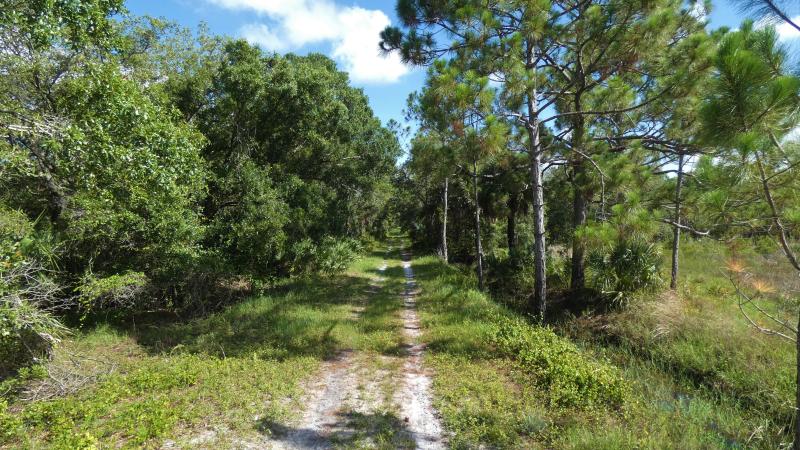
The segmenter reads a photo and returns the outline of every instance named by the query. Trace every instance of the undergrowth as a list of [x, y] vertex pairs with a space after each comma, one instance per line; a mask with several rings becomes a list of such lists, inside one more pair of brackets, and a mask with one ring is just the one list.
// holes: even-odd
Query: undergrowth
[[[402, 329], [397, 311], [402, 307], [397, 292], [403, 281], [402, 270], [396, 260], [386, 271], [386, 288], [377, 293], [369, 287], [386, 252], [376, 248], [352, 264], [347, 272], [339, 276], [305, 277], [287, 281], [273, 289], [213, 314], [181, 322], [172, 315], [138, 316], [123, 322], [98, 323], [74, 334], [57, 348], [52, 362], [24, 371], [0, 384], [0, 448], [42, 448], [67, 449], [109, 448], [155, 448], [167, 445], [216, 448], [261, 445], [273, 430], [263, 424], [290, 423], [302, 410], [303, 380], [313, 375], [323, 360], [347, 349], [395, 355], [402, 351]], [[70, 369], [70, 377], [59, 381], [51, 377], [61, 365]], [[77, 383], [66, 393], [53, 383]]]
[[436, 372], [434, 383], [435, 402], [451, 435], [453, 448], [474, 448], [482, 446], [497, 448], [617, 449], [622, 448], [671, 449], [775, 447], [781, 442], [768, 431], [771, 418], [748, 409], [736, 395], [720, 395], [720, 390], [712, 386], [696, 387], [663, 368], [657, 359], [623, 352], [618, 346], [599, 345], [595, 341], [577, 338], [572, 341], [534, 323], [500, 305], [476, 290], [474, 278], [459, 267], [446, 265], [432, 256], [416, 261], [414, 266], [422, 291], [419, 300], [424, 338], [430, 348], [426, 361]]

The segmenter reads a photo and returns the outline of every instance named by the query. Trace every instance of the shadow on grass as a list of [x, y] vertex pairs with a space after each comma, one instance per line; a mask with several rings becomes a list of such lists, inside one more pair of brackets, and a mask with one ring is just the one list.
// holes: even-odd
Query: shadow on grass
[[260, 296], [254, 296], [214, 314], [185, 321], [175, 320], [162, 316], [148, 321], [120, 326], [150, 353], [181, 352], [207, 354], [220, 357], [248, 356], [279, 359], [303, 356], [328, 358], [348, 345], [356, 331], [358, 316], [352, 312], [371, 295], [369, 278], [343, 275], [336, 277], [309, 277], [286, 283]]

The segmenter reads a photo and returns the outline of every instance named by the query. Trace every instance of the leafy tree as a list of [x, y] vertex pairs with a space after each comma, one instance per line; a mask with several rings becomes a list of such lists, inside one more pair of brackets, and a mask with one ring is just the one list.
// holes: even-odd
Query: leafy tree
[[46, 49], [55, 44], [64, 45], [72, 49], [81, 49], [91, 45], [110, 45], [117, 36], [114, 30], [114, 24], [108, 18], [124, 11], [123, 0], [87, 0], [83, 1], [59, 0], [3, 0], [0, 10], [0, 38], [4, 47], [28, 46], [33, 51]]
[[[195, 254], [201, 230], [196, 204], [204, 189], [204, 170], [199, 151], [204, 139], [196, 131], [182, 123], [171, 111], [153, 104], [135, 83], [126, 79], [112, 66], [98, 66], [85, 75], [60, 83], [56, 107], [64, 113], [64, 123], [40, 140], [36, 130], [19, 128], [5, 150], [16, 160], [15, 154], [24, 153], [32, 158], [18, 158], [22, 162], [6, 187], [14, 189], [5, 199], [12, 204], [17, 203], [34, 217], [49, 207], [53, 225], [68, 244], [65, 248], [66, 268], [76, 275], [91, 267], [108, 274], [135, 267], [158, 279], [175, 276], [177, 270]], [[26, 200], [38, 197], [40, 191], [56, 197], [45, 203]]]
[[[362, 92], [349, 86], [346, 74], [338, 71], [332, 61], [320, 55], [306, 57], [269, 55], [243, 41], [234, 41], [226, 44], [206, 95], [201, 104], [191, 100], [185, 103], [184, 114], [193, 118], [210, 142], [203, 152], [213, 173], [203, 211], [211, 224], [208, 240], [210, 245], [224, 248], [222, 255], [231, 255], [236, 268], [263, 275], [289, 272], [296, 255], [292, 254], [294, 245], [307, 239], [320, 243], [324, 237], [359, 237], [373, 229], [373, 222], [381, 218], [388, 199], [389, 177], [394, 171], [394, 159], [400, 154], [396, 136], [375, 118]], [[241, 220], [241, 228], [228, 226], [230, 220]], [[197, 76], [204, 78], [206, 72], [200, 71]]]

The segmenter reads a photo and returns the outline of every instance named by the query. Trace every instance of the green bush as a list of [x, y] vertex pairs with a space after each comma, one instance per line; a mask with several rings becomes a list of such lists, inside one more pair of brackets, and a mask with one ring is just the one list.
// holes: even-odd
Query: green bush
[[140, 272], [131, 271], [121, 274], [117, 274], [106, 277], [98, 277], [90, 273], [84, 276], [81, 283], [76, 289], [80, 296], [80, 302], [85, 311], [97, 309], [120, 308], [128, 310], [143, 306], [137, 300], [147, 288], [150, 282], [147, 276]]
[[13, 373], [20, 368], [47, 357], [52, 347], [58, 341], [58, 337], [65, 329], [58, 320], [50, 314], [24, 301], [15, 304], [7, 301], [4, 297], [0, 302], [0, 379]]
[[591, 252], [587, 260], [588, 266], [593, 269], [593, 285], [603, 293], [613, 294], [618, 301], [626, 300], [631, 293], [642, 290], [650, 290], [659, 286], [662, 282], [660, 267], [662, 259], [658, 246], [638, 240], [628, 240], [617, 243], [609, 249], [596, 250]]
[[602, 405], [617, 407], [621, 406], [627, 396], [628, 390], [620, 373], [610, 365], [592, 361], [580, 353], [574, 344], [558, 336], [550, 329], [532, 326], [524, 320], [518, 318], [500, 317], [491, 339], [499, 352], [513, 359], [520, 369], [533, 377], [533, 382], [548, 394], [551, 405], [563, 407], [592, 407]]
[[[535, 289], [535, 264], [533, 252], [516, 252], [505, 258], [487, 258], [486, 263], [489, 288], [495, 297], [510, 306], [522, 309], [529, 308]], [[568, 287], [570, 274], [569, 268], [570, 261], [562, 255], [555, 253], [548, 255], [546, 260], [547, 284], [550, 289]]]
[[362, 245], [355, 239], [337, 239], [327, 235], [318, 245], [309, 239], [303, 239], [292, 246], [293, 259], [290, 266], [290, 273], [322, 273], [328, 275], [333, 275], [344, 271], [357, 257], [362, 250]]
[[33, 362], [48, 355], [51, 348], [64, 328], [57, 319], [43, 309], [54, 307], [55, 296], [59, 291], [59, 286], [49, 277], [44, 269], [30, 254], [35, 252], [37, 246], [33, 230], [33, 226], [20, 211], [0, 209], [0, 379]]
[[7, 400], [0, 398], [0, 444], [8, 440], [17, 434], [23, 425], [22, 420], [19, 416], [8, 412], [8, 404]]
[[488, 284], [493, 294], [505, 302], [517, 307], [525, 307], [534, 290], [535, 272], [533, 256], [529, 253], [522, 253], [518, 252], [504, 259], [487, 259], [488, 273]]
[[169, 282], [180, 278], [198, 256], [200, 239], [204, 228], [200, 218], [198, 203], [206, 189], [206, 167], [199, 153], [206, 139], [191, 126], [182, 122], [176, 112], [151, 100], [144, 89], [123, 74], [120, 68], [110, 64], [90, 67], [85, 73], [71, 77], [60, 86], [60, 106], [69, 113], [70, 124], [63, 138], [49, 145], [57, 169], [52, 176], [60, 183], [70, 187], [69, 202], [53, 224], [64, 246], [62, 266], [70, 272], [70, 282], [90, 268], [104, 276], [133, 270], [144, 272], [154, 281]]

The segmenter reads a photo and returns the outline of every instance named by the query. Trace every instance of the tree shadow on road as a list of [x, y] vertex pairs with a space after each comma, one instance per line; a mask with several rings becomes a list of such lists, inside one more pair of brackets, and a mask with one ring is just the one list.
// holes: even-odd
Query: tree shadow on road
[[352, 411], [340, 411], [333, 415], [328, 422], [321, 424], [319, 428], [299, 428], [266, 419], [261, 420], [257, 426], [258, 430], [267, 437], [273, 443], [294, 449], [341, 448], [368, 448], [415, 449], [415, 443], [411, 431], [407, 428], [406, 423], [393, 413], [385, 412], [363, 413]]

